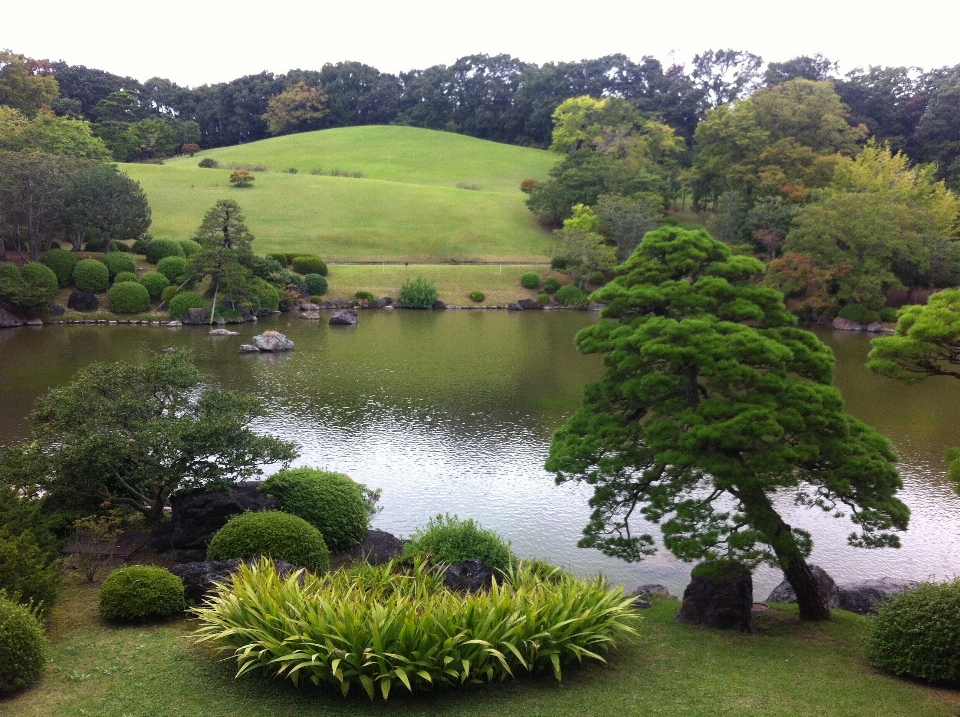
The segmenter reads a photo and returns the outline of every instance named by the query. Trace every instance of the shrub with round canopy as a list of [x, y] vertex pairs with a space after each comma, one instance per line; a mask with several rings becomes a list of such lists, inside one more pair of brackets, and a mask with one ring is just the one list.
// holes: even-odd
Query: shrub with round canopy
[[184, 586], [181, 578], [163, 568], [152, 566], [136, 565], [117, 569], [111, 572], [99, 590], [99, 611], [106, 619], [122, 621], [133, 621], [163, 617], [177, 613], [184, 609]]
[[329, 569], [329, 551], [320, 531], [301, 518], [291, 514], [279, 511], [248, 512], [232, 517], [214, 536], [208, 547], [207, 560], [251, 559], [263, 556], [289, 562], [295, 565], [322, 572]]
[[78, 262], [73, 273], [73, 283], [79, 290], [94, 293], [100, 293], [107, 290], [110, 280], [110, 273], [106, 265], [96, 259], [86, 259]]

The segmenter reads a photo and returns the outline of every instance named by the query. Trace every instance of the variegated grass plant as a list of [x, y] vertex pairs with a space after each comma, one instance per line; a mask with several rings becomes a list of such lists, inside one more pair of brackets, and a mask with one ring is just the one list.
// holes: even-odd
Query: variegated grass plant
[[194, 611], [201, 625], [193, 635], [199, 642], [211, 642], [237, 660], [238, 676], [257, 671], [288, 678], [296, 685], [301, 679], [338, 686], [345, 696], [355, 684], [361, 686], [372, 700], [378, 692], [385, 701], [396, 685], [411, 691], [500, 680], [526, 672], [548, 669], [560, 680], [562, 666], [587, 659], [605, 662], [600, 653], [613, 646], [616, 633], [634, 633], [637, 618], [620, 588], [611, 589], [603, 578], [586, 581], [559, 571], [545, 580], [519, 564], [488, 592], [464, 595], [443, 588], [442, 574], [418, 560], [408, 571], [396, 570], [394, 565], [354, 567], [319, 577], [305, 572], [281, 578], [270, 561], [242, 568], [218, 587], [214, 596]]

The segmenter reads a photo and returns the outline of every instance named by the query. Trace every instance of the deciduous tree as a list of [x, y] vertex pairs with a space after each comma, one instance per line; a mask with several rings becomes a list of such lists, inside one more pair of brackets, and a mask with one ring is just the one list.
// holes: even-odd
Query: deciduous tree
[[308, 85], [306, 81], [301, 81], [268, 100], [267, 110], [262, 117], [267, 123], [270, 135], [277, 135], [308, 131], [320, 128], [322, 119], [327, 113], [325, 106], [326, 97], [320, 87]]

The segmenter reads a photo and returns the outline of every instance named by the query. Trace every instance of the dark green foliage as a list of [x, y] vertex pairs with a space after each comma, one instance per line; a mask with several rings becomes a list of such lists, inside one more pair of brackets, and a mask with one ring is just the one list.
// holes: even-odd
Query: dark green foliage
[[24, 265], [21, 272], [22, 279], [26, 284], [43, 289], [55, 295], [59, 288], [58, 278], [54, 271], [43, 263], [37, 262], [31, 262]]
[[28, 605], [33, 604], [41, 615], [46, 615], [52, 607], [57, 595], [62, 578], [59, 561], [49, 548], [44, 549], [37, 541], [38, 532], [49, 541], [50, 535], [43, 536], [44, 528], [40, 525], [34, 525], [33, 529], [29, 529], [18, 532], [15, 526], [6, 526], [0, 529], [0, 591], [5, 591], [8, 598]]
[[116, 284], [108, 292], [108, 304], [110, 312], [121, 314], [128, 314], [149, 311], [150, 307], [150, 296], [146, 287], [134, 280]]
[[161, 301], [166, 304], [169, 309], [169, 303], [173, 297], [177, 295], [179, 290], [177, 286], [169, 285], [164, 288], [161, 293]]
[[887, 322], [889, 323], [897, 321], [898, 315], [897, 309], [890, 307], [885, 307], [880, 310], [880, 320], [883, 322]]
[[14, 692], [30, 685], [42, 674], [46, 661], [48, 649], [44, 631], [35, 613], [26, 607], [12, 602], [0, 593], [0, 693]]
[[139, 278], [139, 281], [147, 290], [151, 299], [159, 299], [164, 289], [168, 287], [170, 283], [167, 277], [158, 272], [147, 272]]
[[180, 242], [172, 240], [158, 239], [149, 243], [146, 248], [145, 257], [148, 262], [154, 264], [158, 264], [161, 259], [171, 256], [184, 257], [185, 253], [183, 247]]
[[420, 309], [432, 308], [438, 297], [436, 286], [433, 280], [424, 279], [421, 275], [413, 279], [406, 280], [402, 285], [398, 297], [398, 301], [400, 306], [408, 308], [422, 308]]
[[476, 303], [481, 303], [486, 299], [485, 294], [481, 291], [472, 291], [469, 295], [470, 300]]
[[554, 294], [560, 289], [562, 285], [560, 281], [556, 277], [550, 276], [544, 280], [543, 291], [548, 294]]
[[109, 286], [110, 272], [106, 265], [96, 259], [86, 259], [78, 262], [73, 273], [73, 283], [79, 290], [94, 293], [106, 291]]
[[318, 256], [311, 255], [295, 256], [291, 262], [294, 271], [301, 274], [318, 274], [324, 277], [328, 276], [328, 268], [323, 259]]
[[603, 285], [607, 281], [603, 273], [598, 271], [595, 271], [590, 274], [588, 278], [588, 283], [595, 286], [599, 286]]
[[194, 292], [184, 291], [171, 298], [169, 304], [169, 311], [171, 318], [178, 319], [182, 318], [190, 308], [204, 308], [204, 300]]
[[364, 301], [369, 302], [374, 300], [375, 298], [371, 292], [362, 290], [358, 290], [354, 295], [354, 298], [359, 301]]
[[308, 273], [303, 276], [302, 285], [310, 295], [322, 295], [327, 293], [328, 289], [328, 283], [326, 278], [318, 273]]
[[157, 272], [165, 276], [169, 283], [178, 285], [183, 281], [185, 272], [187, 265], [187, 259], [181, 256], [166, 256], [157, 263]]
[[863, 324], [869, 324], [880, 320], [880, 312], [868, 308], [857, 304], [848, 304], [841, 309], [839, 313], [839, 317]]
[[290, 265], [292, 261], [292, 255], [284, 253], [269, 253], [266, 257], [267, 259], [271, 259], [278, 262], [281, 266], [286, 267]]
[[750, 569], [744, 564], [734, 560], [728, 560], [720, 559], [697, 564], [690, 573], [695, 576], [708, 578], [718, 583], [725, 583], [730, 582], [739, 578], [751, 575]]
[[136, 565], [117, 569], [111, 572], [101, 586], [99, 594], [99, 611], [105, 619], [120, 621], [139, 621], [147, 619], [165, 617], [181, 611], [185, 608], [183, 581], [164, 568], [152, 566]]
[[531, 289], [537, 289], [540, 285], [540, 276], [534, 272], [526, 272], [520, 276], [520, 283], [524, 288]]
[[198, 167], [203, 168], [218, 168], [219, 166], [218, 162], [214, 159], [210, 157], [205, 157], [198, 162]]
[[19, 281], [21, 278], [20, 268], [12, 262], [0, 262], [0, 280], [6, 279]]
[[589, 302], [588, 295], [578, 287], [574, 285], [565, 285], [556, 291], [554, 297], [556, 301], [566, 306], [577, 308], [586, 306]]
[[121, 272], [114, 277], [113, 284], [117, 284], [125, 282], [135, 282], [138, 280], [136, 274], [132, 272]]
[[255, 308], [273, 311], [278, 309], [280, 298], [280, 294], [276, 287], [263, 279], [259, 278], [255, 278], [251, 283], [251, 290], [254, 300]]
[[541, 291], [537, 296], [537, 300], [543, 307], [550, 303], [550, 295], [545, 292]]
[[83, 250], [87, 252], [103, 252], [105, 245], [105, 241], [100, 231], [96, 229], [90, 229], [85, 232]]
[[123, 242], [114, 240], [111, 243], [109, 251], [113, 252], [132, 253], [132, 250], [130, 246]]
[[898, 675], [912, 677], [927, 681], [960, 684], [960, 578], [947, 583], [926, 583], [893, 598], [879, 608], [868, 650], [868, 658], [874, 666]]
[[280, 511], [248, 512], [232, 517], [213, 537], [208, 547], [207, 560], [251, 559], [263, 556], [286, 561], [316, 572], [326, 572], [329, 568], [329, 551], [322, 535], [316, 528], [300, 517]]
[[77, 263], [77, 259], [74, 252], [62, 249], [51, 249], [44, 254], [41, 258], [41, 262], [52, 270], [56, 276], [60, 288], [65, 288], [71, 285], [73, 271]]
[[200, 244], [190, 239], [179, 240], [179, 242], [184, 252], [184, 256], [188, 259], [202, 250], [202, 248]]
[[418, 529], [411, 537], [410, 542], [404, 548], [404, 557], [427, 556], [435, 564], [455, 564], [469, 558], [480, 559], [488, 565], [502, 572], [506, 572], [514, 560], [509, 543], [492, 531], [484, 529], [472, 519], [461, 520], [458, 516], [446, 514], [433, 517], [425, 527]]
[[563, 272], [568, 268], [569, 264], [569, 260], [563, 257], [552, 257], [550, 265], [553, 270]]
[[132, 253], [141, 255], [145, 254], [147, 246], [153, 241], [153, 237], [148, 233], [144, 233], [134, 242], [131, 248]]
[[271, 476], [260, 486], [260, 490], [277, 499], [281, 510], [304, 519], [319, 530], [329, 548], [335, 551], [345, 550], [362, 542], [367, 533], [369, 517], [361, 486], [343, 474], [308, 468], [297, 468], [281, 471]]

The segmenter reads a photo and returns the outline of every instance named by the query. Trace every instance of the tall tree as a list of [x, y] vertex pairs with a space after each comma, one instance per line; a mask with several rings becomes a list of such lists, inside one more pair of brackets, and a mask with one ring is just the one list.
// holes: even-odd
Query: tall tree
[[31, 119], [44, 108], [49, 108], [51, 103], [57, 98], [59, 89], [56, 79], [51, 75], [49, 63], [37, 61], [20, 54], [16, 54], [8, 50], [2, 50], [0, 54], [0, 105], [5, 105], [18, 110]]
[[759, 84], [761, 76], [762, 58], [745, 51], [727, 50], [709, 50], [694, 57], [691, 78], [700, 88], [707, 106], [714, 108], [747, 97]]
[[325, 106], [326, 96], [320, 87], [308, 85], [307, 81], [301, 81], [268, 100], [267, 110], [262, 117], [267, 123], [270, 135], [280, 135], [308, 131], [322, 127], [321, 121], [327, 113]]
[[832, 79], [838, 69], [838, 63], [825, 57], [818, 53], [812, 56], [798, 56], [784, 62], [776, 63], [769, 63], [764, 74], [764, 82], [767, 86], [771, 86], [795, 79], [804, 79], [812, 81], [822, 81]]
[[219, 200], [206, 214], [194, 237], [203, 249], [192, 257], [189, 266], [197, 279], [209, 275], [211, 279], [207, 294], [212, 297], [220, 294], [225, 300], [238, 301], [245, 298], [250, 273], [247, 269], [253, 258], [251, 245], [254, 237], [246, 227], [239, 205], [233, 200]]
[[905, 530], [910, 512], [895, 496], [901, 485], [887, 441], [869, 427], [844, 413], [839, 392], [831, 386], [834, 357], [811, 333], [798, 329], [778, 293], [755, 283], [764, 268], [756, 259], [732, 255], [727, 247], [704, 232], [665, 227], [647, 235], [635, 253], [618, 270], [619, 276], [593, 296], [606, 304], [603, 321], [579, 332], [576, 343], [582, 352], [602, 354], [607, 371], [602, 379], [585, 387], [582, 407], [554, 437], [546, 467], [561, 481], [582, 481], [594, 486], [593, 512], [580, 544], [629, 560], [638, 560], [655, 550], [653, 537], [631, 531], [630, 519], [637, 515], [660, 525], [665, 546], [683, 561], [727, 556], [754, 565], [765, 562], [780, 567], [796, 592], [803, 620], [828, 619], [827, 600], [806, 562], [813, 542], [808, 532], [787, 525], [773, 502], [776, 495], [793, 493], [798, 501], [837, 514], [842, 507], [859, 531], [849, 537], [852, 545], [868, 547], [897, 546], [892, 530]]
[[0, 151], [0, 231], [5, 239], [11, 240], [17, 248], [26, 247], [30, 261], [37, 261], [42, 250], [47, 247], [54, 234], [61, 226], [63, 202], [64, 177], [76, 164], [77, 160], [60, 156], [30, 153], [19, 153]]
[[62, 226], [75, 250], [80, 250], [86, 231], [94, 229], [100, 232], [105, 242], [104, 251], [109, 251], [113, 239], [136, 239], [148, 230], [151, 222], [151, 212], [146, 195], [138, 182], [119, 172], [114, 165], [106, 166], [85, 164], [77, 167], [65, 177], [61, 218]]

